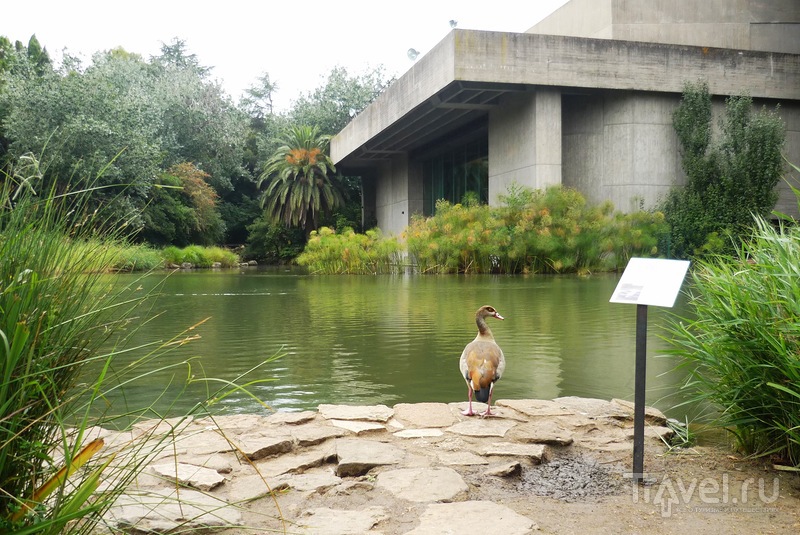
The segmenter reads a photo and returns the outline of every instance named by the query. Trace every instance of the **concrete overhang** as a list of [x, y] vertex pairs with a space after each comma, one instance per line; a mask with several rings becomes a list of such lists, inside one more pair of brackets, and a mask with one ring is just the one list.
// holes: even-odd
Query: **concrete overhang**
[[331, 140], [331, 157], [336, 166], [351, 169], [374, 166], [378, 161], [424, 148], [432, 142], [447, 135], [459, 134], [499, 105], [507, 94], [532, 91], [541, 86], [557, 87], [566, 92], [592, 90], [622, 90], [681, 93], [687, 81], [706, 80], [712, 94], [725, 96], [746, 93], [755, 98], [782, 100], [800, 100], [800, 55], [793, 54], [535, 34], [494, 32], [454, 29]]

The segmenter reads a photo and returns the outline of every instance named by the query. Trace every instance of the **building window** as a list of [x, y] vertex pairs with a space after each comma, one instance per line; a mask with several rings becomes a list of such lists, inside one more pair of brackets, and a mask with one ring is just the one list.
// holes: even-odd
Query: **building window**
[[476, 194], [480, 202], [484, 204], [488, 203], [488, 140], [486, 138], [471, 141], [460, 146], [450, 148], [423, 161], [423, 211], [425, 216], [433, 215], [435, 211], [435, 205], [438, 200], [444, 199], [454, 204], [462, 202], [465, 193], [472, 192]]

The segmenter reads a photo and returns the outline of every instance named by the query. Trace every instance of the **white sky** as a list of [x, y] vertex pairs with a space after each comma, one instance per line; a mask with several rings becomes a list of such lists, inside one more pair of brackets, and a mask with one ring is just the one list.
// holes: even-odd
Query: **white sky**
[[40, 0], [33, 2], [5, 2], [0, 11], [0, 35], [26, 43], [33, 33], [56, 61], [64, 49], [88, 62], [93, 53], [120, 46], [147, 59], [159, 53], [162, 43], [171, 43], [175, 37], [185, 40], [189, 53], [196, 54], [201, 65], [213, 67], [212, 76], [220, 80], [234, 101], [266, 71], [278, 86], [275, 103], [279, 110], [285, 110], [297, 96], [319, 87], [334, 67], [343, 65], [351, 75], [360, 75], [381, 65], [385, 65], [387, 75], [402, 75], [413, 63], [407, 56], [408, 48], [414, 48], [424, 55], [450, 31], [449, 20], [456, 19], [459, 28], [517, 32], [525, 31], [564, 4], [568, 0], [414, 0], [394, 1], [338, 0], [318, 1], [230, 0], [219, 2], [199, 0], [139, 0], [132, 2], [101, 0]]

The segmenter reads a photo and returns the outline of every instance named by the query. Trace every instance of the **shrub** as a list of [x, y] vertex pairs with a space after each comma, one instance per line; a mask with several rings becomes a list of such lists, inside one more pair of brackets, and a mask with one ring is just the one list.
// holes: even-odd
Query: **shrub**
[[261, 262], [276, 264], [290, 262], [302, 252], [306, 242], [306, 238], [303, 229], [288, 228], [284, 225], [272, 223], [269, 219], [262, 216], [247, 227], [248, 234], [246, 246], [243, 256], [248, 259], [255, 259]]
[[[692, 256], [718, 252], [729, 252], [738, 235], [747, 231], [754, 215], [767, 216], [777, 200], [776, 186], [783, 170], [781, 151], [785, 140], [784, 124], [778, 115], [765, 109], [753, 113], [752, 99], [747, 96], [730, 97], [726, 101], [725, 115], [720, 124], [720, 138], [716, 144], [712, 143], [711, 117], [712, 103], [707, 84], [703, 83], [685, 85], [682, 101], [673, 114], [673, 123], [681, 148], [682, 166], [687, 178], [686, 186], [674, 188], [660, 206], [670, 226], [670, 249], [676, 257], [688, 258]], [[720, 235], [733, 237], [735, 240], [719, 240]]]
[[364, 234], [358, 234], [349, 228], [339, 234], [327, 227], [312, 232], [305, 250], [297, 259], [298, 264], [308, 267], [311, 272], [330, 274], [367, 274], [390, 273], [397, 270], [402, 258], [402, 246], [396, 238], [384, 238], [378, 229], [369, 230]]
[[163, 256], [160, 251], [144, 245], [116, 245], [108, 244], [108, 247], [113, 247], [116, 251], [115, 256], [116, 260], [113, 264], [113, 269], [117, 271], [124, 271], [128, 272], [139, 271], [150, 271], [164, 266], [164, 261]]
[[210, 247], [205, 247], [197, 245], [192, 245], [184, 248], [180, 248], [173, 246], [166, 247], [160, 253], [163, 258], [164, 265], [180, 265], [184, 263], [190, 263], [194, 266], [200, 268], [210, 268], [215, 262], [219, 262], [223, 267], [233, 267], [239, 264], [239, 258], [237, 254], [232, 251], [219, 247], [214, 246]]
[[500, 197], [502, 207], [452, 205], [445, 201], [436, 202], [436, 215], [427, 218], [415, 216], [405, 233], [408, 251], [420, 272], [451, 273], [559, 273], [622, 269], [632, 255], [653, 256], [658, 255], [658, 240], [666, 231], [663, 214], [646, 212], [627, 214], [615, 213], [610, 203], [589, 207], [581, 193], [569, 188], [554, 187], [535, 191], [512, 184], [507, 195]]
[[735, 435], [739, 447], [747, 454], [773, 456], [777, 461], [800, 468], [800, 341], [798, 334], [800, 317], [800, 228], [796, 224], [776, 228], [759, 216], [747, 239], [741, 242], [734, 256], [718, 255], [696, 263], [692, 275], [693, 284], [689, 302], [694, 320], [674, 318], [665, 337], [673, 346], [669, 353], [680, 356], [690, 373], [684, 389], [692, 394], [693, 402], [710, 402], [720, 410], [716, 421]]

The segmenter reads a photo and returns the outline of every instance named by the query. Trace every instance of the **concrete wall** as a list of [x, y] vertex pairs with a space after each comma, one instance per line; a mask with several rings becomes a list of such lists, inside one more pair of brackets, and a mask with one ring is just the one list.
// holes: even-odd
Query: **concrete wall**
[[526, 33], [609, 39], [613, 38], [612, 32], [613, 26], [613, 10], [614, 0], [570, 0], [556, 11], [529, 29]]
[[672, 185], [682, 181], [677, 140], [672, 125], [672, 111], [679, 101], [678, 96], [629, 92], [607, 92], [588, 95], [569, 95], [564, 98], [563, 109], [564, 185], [580, 190], [591, 204], [610, 200], [617, 209], [628, 212], [644, 208], [652, 208]]
[[527, 32], [532, 33], [700, 46], [800, 54], [800, 1], [795, 0], [572, 0]]
[[490, 112], [489, 121], [489, 204], [497, 204], [499, 195], [505, 194], [511, 184], [515, 183], [535, 189], [542, 189], [548, 186], [561, 183], [561, 96], [559, 90], [543, 89], [539, 91], [525, 93], [508, 98], [500, 107]]
[[[792, 103], [783, 102], [779, 114], [786, 124], [786, 142], [784, 154], [787, 160], [800, 168], [800, 102], [796, 101]], [[776, 204], [775, 210], [785, 213], [791, 214], [796, 217], [800, 217], [800, 209], [798, 209], [798, 200], [790, 188], [789, 183], [796, 188], [800, 188], [800, 173], [793, 170], [787, 164], [785, 180], [778, 184], [779, 198]], [[760, 106], [761, 102], [755, 101], [756, 106]]]
[[378, 178], [374, 183], [375, 215], [378, 227], [386, 233], [398, 234], [404, 230], [409, 223], [411, 215], [423, 212], [423, 192], [421, 163], [417, 162], [412, 162], [403, 154], [381, 163]]
[[[680, 97], [676, 95], [628, 92], [600, 92], [586, 95], [565, 95], [563, 102], [563, 185], [580, 190], [591, 204], [610, 200], [618, 210], [627, 212], [655, 207], [673, 185], [684, 184], [685, 178], [681, 165], [678, 140], [672, 125], [672, 111], [679, 105]], [[800, 162], [800, 104], [784, 103], [778, 113], [786, 124], [786, 141], [784, 153], [790, 162]], [[798, 201], [785, 181], [781, 181], [777, 187], [779, 195], [775, 210], [798, 216]], [[725, 111], [724, 99], [718, 98], [713, 101], [713, 124], [716, 128]], [[800, 188], [800, 176], [787, 167], [785, 178]], [[764, 105], [774, 110], [774, 102], [755, 102], [754, 107], [759, 110]]]

